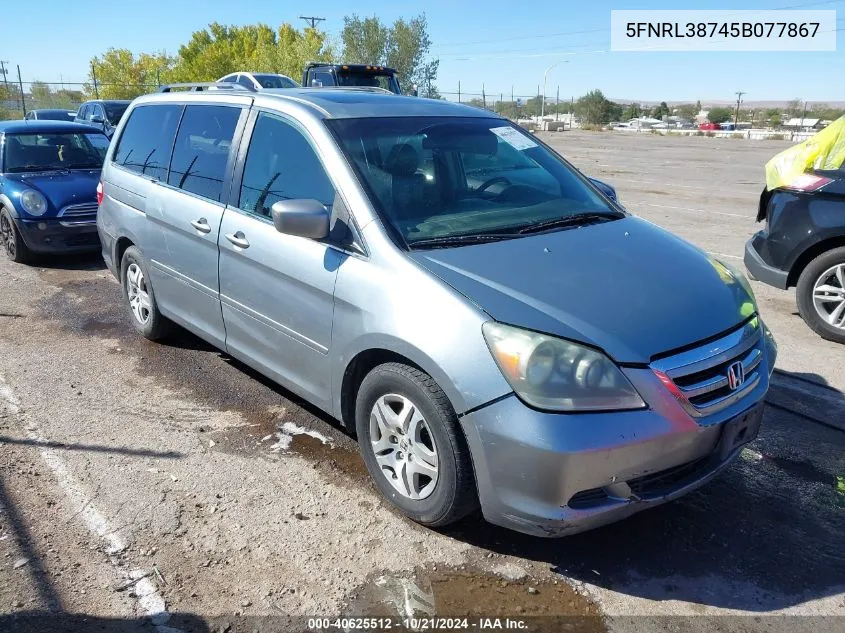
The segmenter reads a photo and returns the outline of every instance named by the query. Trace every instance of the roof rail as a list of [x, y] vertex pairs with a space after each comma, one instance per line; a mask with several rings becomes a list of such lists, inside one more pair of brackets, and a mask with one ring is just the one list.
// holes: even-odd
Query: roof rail
[[321, 86], [319, 87], [312, 87], [313, 89], [322, 91], [326, 90], [341, 91], [364, 92], [369, 92], [383, 94], [389, 94], [391, 95], [396, 94], [391, 91], [380, 87], [370, 86]]
[[198, 91], [202, 91], [210, 89], [217, 90], [227, 90], [251, 92], [257, 92], [256, 88], [228, 82], [188, 82], [186, 83], [176, 83], [164, 85], [159, 88], [158, 92], [163, 93], [173, 92], [175, 90], [183, 90], [191, 92]]

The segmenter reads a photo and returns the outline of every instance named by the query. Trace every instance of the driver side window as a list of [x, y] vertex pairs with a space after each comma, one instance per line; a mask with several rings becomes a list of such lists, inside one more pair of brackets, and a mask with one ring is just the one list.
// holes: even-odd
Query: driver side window
[[256, 121], [246, 159], [240, 193], [239, 208], [249, 213], [270, 219], [272, 205], [279, 200], [316, 199], [331, 210], [335, 195], [335, 190], [320, 160], [308, 139], [298, 128], [279, 117], [262, 112]]

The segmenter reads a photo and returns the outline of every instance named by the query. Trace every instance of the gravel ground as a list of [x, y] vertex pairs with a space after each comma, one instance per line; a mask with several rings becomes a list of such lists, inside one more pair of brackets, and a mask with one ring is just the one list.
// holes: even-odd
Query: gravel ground
[[[845, 390], [843, 348], [820, 340], [797, 318], [792, 295], [755, 284], [762, 312], [780, 342], [779, 371], [760, 436], [722, 478], [678, 501], [590, 533], [553, 541], [530, 538], [487, 525], [476, 516], [439, 533], [416, 526], [387, 508], [370, 484], [353, 442], [336, 424], [272, 383], [186, 332], [159, 346], [137, 338], [129, 328], [116, 283], [96, 257], [67, 259], [29, 268], [0, 261], [0, 631], [23, 631], [32, 622], [66, 623], [66, 630], [242, 630], [308, 630], [305, 616], [429, 614], [529, 618], [532, 630], [703, 630], [840, 630], [845, 620], [845, 496], [836, 490], [836, 476], [845, 475], [845, 435], [833, 426], [845, 417], [840, 391]], [[764, 161], [784, 143], [601, 133], [565, 133], [545, 137], [584, 172], [614, 184], [628, 209], [741, 266], [742, 245], [753, 230]]]

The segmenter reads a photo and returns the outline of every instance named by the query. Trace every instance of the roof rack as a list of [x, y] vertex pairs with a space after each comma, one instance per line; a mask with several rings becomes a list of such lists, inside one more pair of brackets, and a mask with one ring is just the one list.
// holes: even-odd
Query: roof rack
[[369, 92], [383, 94], [389, 94], [393, 95], [394, 93], [389, 90], [380, 87], [372, 86], [338, 86], [321, 86], [320, 87], [312, 86], [311, 88], [315, 90], [326, 91], [324, 90], [342, 91], [365, 92]]
[[251, 92], [257, 92], [256, 88], [228, 82], [189, 82], [187, 83], [176, 83], [164, 85], [159, 88], [158, 92], [163, 93], [173, 92], [174, 89], [187, 91], [191, 92], [196, 91], [202, 91], [210, 89], [217, 90], [227, 90]]

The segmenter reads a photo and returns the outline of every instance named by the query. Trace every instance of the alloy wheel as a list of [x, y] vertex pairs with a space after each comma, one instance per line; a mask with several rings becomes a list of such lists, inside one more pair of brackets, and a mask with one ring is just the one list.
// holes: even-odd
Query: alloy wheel
[[820, 317], [831, 326], [841, 329], [845, 329], [845, 263], [840, 263], [830, 268], [820, 275], [813, 287], [813, 302], [815, 309]]
[[4, 214], [0, 214], [0, 238], [4, 251], [9, 258], [10, 259], [14, 259], [16, 254], [16, 238], [10, 219]]
[[133, 261], [127, 268], [126, 276], [127, 288], [127, 297], [134, 316], [140, 324], [146, 325], [150, 319], [152, 307], [145, 278], [142, 269]]
[[432, 494], [438, 482], [439, 464], [438, 452], [433, 435], [419, 408], [410, 400], [404, 396], [396, 394], [387, 394], [379, 398], [375, 403], [370, 414], [370, 439], [375, 458], [384, 477], [404, 497], [415, 500], [425, 499]]

